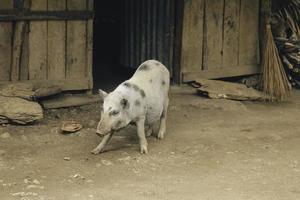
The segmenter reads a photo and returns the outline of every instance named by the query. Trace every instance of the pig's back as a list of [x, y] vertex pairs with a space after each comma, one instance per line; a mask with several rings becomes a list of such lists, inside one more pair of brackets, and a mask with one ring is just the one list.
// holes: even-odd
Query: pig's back
[[148, 60], [141, 64], [133, 76], [130, 80], [130, 82], [134, 83], [140, 87], [145, 93], [145, 99], [147, 107], [146, 123], [150, 124], [160, 119], [163, 109], [163, 104], [168, 96], [170, 78], [168, 69], [161, 63], [155, 60]]

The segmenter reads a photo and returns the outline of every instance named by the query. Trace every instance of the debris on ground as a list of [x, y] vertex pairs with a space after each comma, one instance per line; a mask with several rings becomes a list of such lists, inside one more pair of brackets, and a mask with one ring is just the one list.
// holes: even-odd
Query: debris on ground
[[72, 159], [69, 157], [64, 157], [65, 162], [66, 161], [70, 161]]
[[213, 99], [229, 99], [242, 101], [251, 100], [256, 100], [260, 101], [267, 100], [266, 96], [263, 93], [252, 88], [248, 88], [246, 85], [242, 84], [223, 81], [218, 80], [214, 80], [198, 79], [196, 81], [199, 86], [197, 89], [199, 94]]
[[83, 124], [82, 126], [79, 122], [73, 121], [64, 121], [62, 124], [61, 129], [62, 133], [71, 133], [76, 132], [82, 129], [83, 128]]
[[5, 139], [7, 139], [11, 137], [10, 133], [6, 132], [4, 134], [3, 132], [0, 136], [0, 138]]

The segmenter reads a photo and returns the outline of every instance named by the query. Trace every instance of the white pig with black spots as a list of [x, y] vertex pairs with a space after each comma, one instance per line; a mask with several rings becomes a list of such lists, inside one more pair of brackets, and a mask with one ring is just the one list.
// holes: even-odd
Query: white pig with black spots
[[100, 144], [91, 153], [96, 154], [103, 152], [105, 146], [109, 141], [115, 132], [125, 127], [130, 123], [136, 124], [137, 128], [137, 134], [139, 139], [140, 149], [140, 153], [148, 153], [146, 136], [150, 136], [153, 131], [153, 124], [160, 120], [160, 126], [157, 135], [158, 139], [163, 139], [166, 131], [166, 125], [167, 111], [169, 103], [168, 91], [169, 92], [170, 77], [168, 69], [161, 63], [155, 60], [148, 60], [141, 64], [130, 79], [120, 84], [113, 92], [109, 93], [99, 90], [99, 93], [103, 101], [103, 105], [101, 109], [101, 119], [97, 127], [97, 134], [104, 136]]

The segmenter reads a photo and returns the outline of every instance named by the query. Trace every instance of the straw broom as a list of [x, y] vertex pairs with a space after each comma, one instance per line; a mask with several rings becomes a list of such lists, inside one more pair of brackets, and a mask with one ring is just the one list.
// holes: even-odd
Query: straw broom
[[262, 90], [270, 101], [281, 101], [285, 99], [289, 95], [291, 88], [291, 86], [286, 75], [283, 65], [281, 60], [276, 46], [274, 40], [272, 33], [270, 24], [266, 24], [266, 29], [265, 42], [262, 63]]

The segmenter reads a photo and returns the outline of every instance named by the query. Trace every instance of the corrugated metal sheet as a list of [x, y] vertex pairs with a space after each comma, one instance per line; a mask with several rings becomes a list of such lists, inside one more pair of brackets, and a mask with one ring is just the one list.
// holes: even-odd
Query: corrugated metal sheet
[[168, 67], [172, 72], [173, 64], [174, 38], [175, 4], [176, 1], [170, 0], [124, 0], [124, 4], [122, 14], [123, 25], [122, 28], [122, 36], [121, 64], [128, 67], [136, 68], [144, 61], [148, 59], [156, 59], [160, 61]]

